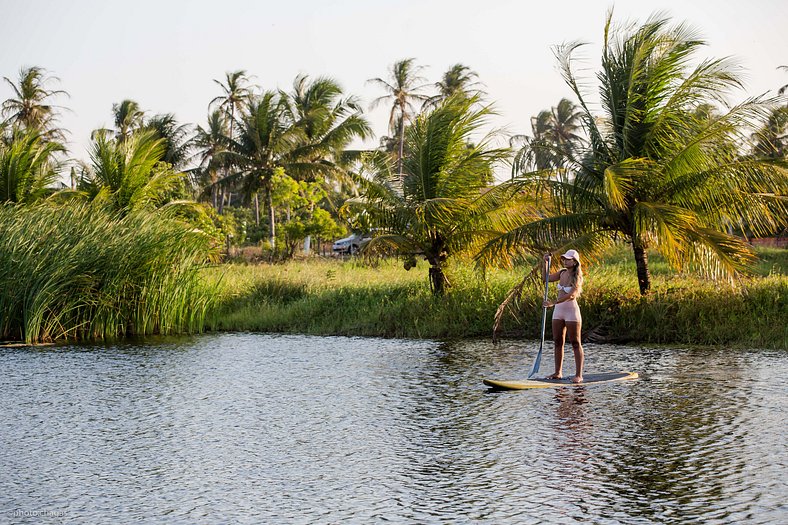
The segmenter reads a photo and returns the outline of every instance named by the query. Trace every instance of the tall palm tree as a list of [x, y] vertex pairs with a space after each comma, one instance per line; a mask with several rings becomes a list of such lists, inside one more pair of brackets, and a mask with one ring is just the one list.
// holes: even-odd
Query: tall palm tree
[[403, 161], [405, 137], [405, 128], [408, 120], [412, 119], [415, 112], [414, 102], [422, 102], [428, 98], [421, 91], [427, 86], [422, 83], [425, 79], [419, 75], [423, 67], [415, 65], [415, 58], [408, 58], [396, 62], [392, 65], [388, 79], [374, 78], [367, 81], [381, 88], [388, 93], [374, 100], [371, 105], [372, 109], [383, 102], [392, 102], [389, 118], [389, 129], [391, 133], [395, 133], [395, 125], [398, 121], [399, 126], [396, 132], [399, 139], [399, 149], [397, 159], [398, 172], [401, 180], [403, 176]]
[[219, 177], [218, 172], [219, 168], [217, 160], [220, 153], [224, 151], [227, 142], [226, 138], [228, 134], [228, 123], [223, 111], [217, 109], [209, 114], [206, 127], [197, 126], [196, 132], [191, 141], [192, 148], [196, 150], [194, 159], [198, 164], [191, 172], [195, 178], [196, 185], [205, 191], [209, 189], [212, 206], [218, 210], [218, 197], [217, 184]]
[[62, 132], [55, 127], [58, 106], [48, 103], [49, 99], [62, 95], [68, 95], [65, 91], [48, 89], [48, 84], [59, 79], [47, 75], [46, 70], [36, 66], [20, 69], [18, 84], [14, 83], [10, 78], [4, 77], [5, 82], [10, 86], [14, 93], [15, 98], [10, 98], [3, 102], [1, 112], [7, 121], [31, 129], [36, 129], [44, 133], [44, 138], [62, 139]]
[[577, 151], [562, 152], [565, 165], [574, 172], [572, 180], [557, 180], [543, 172], [523, 173], [513, 184], [523, 190], [538, 191], [550, 198], [555, 214], [516, 227], [487, 245], [478, 258], [489, 263], [519, 249], [536, 250], [566, 246], [593, 250], [622, 236], [632, 245], [640, 291], [647, 294], [650, 284], [647, 249], [653, 246], [676, 268], [693, 267], [713, 276], [730, 276], [746, 268], [754, 255], [746, 243], [726, 232], [732, 223], [743, 220], [756, 233], [772, 231], [788, 216], [784, 197], [788, 188], [787, 172], [779, 163], [740, 157], [738, 145], [747, 142], [746, 127], [765, 110], [759, 100], [750, 99], [719, 115], [697, 110], [710, 103], [722, 103], [729, 91], [742, 85], [728, 60], [704, 60], [690, 70], [702, 40], [683, 23], [671, 27], [669, 19], [652, 16], [645, 24], [634, 28], [611, 30], [612, 13], [606, 22], [601, 71], [597, 74], [603, 115], [597, 117], [589, 109], [572, 68], [572, 54], [581, 44], [567, 44], [557, 52], [564, 78], [580, 102], [589, 142]]
[[406, 269], [415, 265], [415, 256], [424, 257], [430, 265], [429, 275], [433, 294], [444, 294], [447, 282], [444, 272], [445, 261], [459, 254], [472, 252], [478, 241], [491, 227], [491, 205], [494, 201], [485, 191], [493, 179], [494, 165], [508, 156], [508, 150], [492, 147], [490, 134], [474, 145], [469, 141], [486, 123], [487, 118], [492, 112], [489, 107], [477, 108], [478, 98], [455, 95], [445, 100], [433, 112], [419, 115], [407, 132], [407, 154], [403, 160], [404, 172], [403, 192], [394, 191], [387, 180], [391, 178], [391, 172], [379, 174], [379, 181], [360, 181], [364, 189], [362, 198], [349, 200], [342, 209], [345, 214], [364, 214], [373, 228], [379, 228], [379, 233], [368, 243], [367, 250], [391, 251], [406, 258]]
[[50, 187], [58, 180], [60, 165], [54, 158], [55, 154], [64, 152], [65, 148], [59, 143], [46, 139], [42, 132], [36, 129], [16, 128], [7, 141], [0, 141], [0, 203], [9, 202], [30, 203], [43, 198], [52, 191]]
[[269, 242], [274, 248], [276, 231], [272, 187], [273, 178], [278, 168], [287, 167], [287, 159], [304, 139], [303, 131], [292, 126], [287, 117], [287, 105], [278, 92], [267, 91], [253, 99], [244, 107], [235, 122], [237, 128], [236, 137], [225, 136], [225, 150], [217, 155], [217, 161], [228, 168], [228, 173], [219, 183], [233, 183], [238, 185], [246, 199], [250, 200], [261, 190], [266, 192], [269, 217]]
[[[297, 179], [322, 185], [323, 189], [328, 190], [328, 183], [346, 185], [353, 182], [349, 172], [352, 165], [360, 160], [362, 151], [347, 149], [353, 140], [370, 138], [373, 134], [370, 126], [356, 97], [352, 96], [345, 96], [341, 87], [334, 79], [323, 77], [311, 80], [305, 75], [300, 75], [294, 80], [292, 92], [283, 96], [288, 108], [288, 117], [293, 126], [303, 132], [303, 142], [294, 149], [287, 159], [288, 175]], [[307, 212], [311, 215], [315, 211], [315, 202], [311, 203]]]
[[209, 106], [216, 105], [226, 113], [229, 118], [230, 128], [230, 136], [233, 137], [233, 124], [235, 117], [235, 112], [240, 109], [249, 102], [254, 92], [249, 85], [249, 78], [244, 70], [238, 70], [226, 73], [224, 82], [214, 79], [214, 82], [222, 88], [223, 94], [212, 99]]
[[440, 81], [436, 82], [434, 85], [437, 89], [438, 93], [425, 101], [424, 108], [434, 107], [442, 101], [456, 94], [461, 93], [467, 96], [480, 95], [483, 93], [481, 89], [482, 85], [478, 80], [478, 74], [467, 66], [457, 63], [450, 67], [443, 75]]
[[[229, 136], [232, 140], [235, 136], [235, 131], [234, 127], [236, 119], [236, 111], [241, 110], [251, 99], [253, 95], [252, 89], [249, 85], [249, 78], [244, 70], [237, 70], [237, 71], [225, 73], [225, 82], [214, 79], [214, 82], [222, 88], [223, 94], [216, 97], [209, 103], [209, 108], [216, 105], [225, 112], [229, 126]], [[224, 205], [226, 188], [223, 185], [221, 189], [219, 210], [221, 214]], [[226, 176], [221, 180], [229, 180]]]

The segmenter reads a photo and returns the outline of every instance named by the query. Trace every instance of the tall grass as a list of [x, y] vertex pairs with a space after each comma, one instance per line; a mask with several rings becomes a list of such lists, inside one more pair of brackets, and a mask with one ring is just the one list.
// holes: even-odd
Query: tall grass
[[[434, 297], [428, 290], [425, 263], [407, 273], [397, 261], [384, 261], [372, 266], [358, 261], [309, 260], [279, 265], [228, 265], [207, 270], [209, 281], [222, 277], [216, 311], [207, 320], [213, 329], [395, 337], [452, 338], [490, 335], [496, 309], [526, 268], [516, 272], [493, 271], [483, 279], [468, 265], [456, 264], [448, 270], [452, 286], [445, 297]], [[742, 279], [732, 284], [710, 282], [688, 275], [675, 275], [658, 255], [652, 255], [653, 287], [651, 294], [640, 297], [633, 262], [625, 250], [614, 250], [603, 260], [586, 266], [588, 279], [580, 301], [586, 334], [603, 341], [788, 348], [788, 300], [788, 278], [783, 273], [781, 253], [766, 253], [761, 269], [770, 275]], [[536, 282], [524, 294], [513, 314], [505, 318], [503, 334], [514, 337], [539, 338], [541, 288]]]
[[182, 223], [155, 213], [134, 213], [122, 216], [89, 204], [73, 204], [57, 207], [42, 204], [34, 206], [0, 205], [0, 340], [25, 340], [29, 343], [68, 339], [96, 339], [130, 335], [163, 334], [200, 331], [204, 326], [206, 312], [211, 308], [214, 295], [200, 276], [198, 269], [212, 254], [209, 239], [202, 233]]

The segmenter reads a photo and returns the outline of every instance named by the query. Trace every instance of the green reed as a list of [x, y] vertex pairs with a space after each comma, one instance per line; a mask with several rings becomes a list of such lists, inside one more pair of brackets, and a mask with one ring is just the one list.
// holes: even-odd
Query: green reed
[[23, 340], [29, 343], [69, 339], [100, 339], [131, 335], [164, 334], [202, 331], [206, 314], [212, 307], [215, 285], [204, 282], [198, 269], [213, 255], [210, 240], [202, 233], [183, 223], [154, 213], [119, 215], [89, 204], [43, 205], [32, 206], [0, 205], [0, 340]]

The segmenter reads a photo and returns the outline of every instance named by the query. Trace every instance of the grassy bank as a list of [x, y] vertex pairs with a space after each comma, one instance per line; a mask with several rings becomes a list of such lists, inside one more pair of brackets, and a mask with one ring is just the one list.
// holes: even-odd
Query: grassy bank
[[[397, 261], [382, 261], [372, 267], [359, 260], [345, 261], [318, 259], [278, 265], [253, 265], [233, 264], [207, 270], [208, 279], [219, 282], [216, 312], [208, 319], [212, 328], [222, 330], [256, 330], [278, 332], [396, 337], [443, 338], [489, 336], [495, 311], [520, 274], [516, 272], [494, 271], [483, 280], [468, 266], [456, 265], [450, 269], [451, 291], [445, 298], [434, 298], [429, 292], [424, 263], [407, 273]], [[709, 282], [694, 277], [674, 275], [657, 255], [652, 256], [653, 290], [647, 297], [639, 297], [633, 264], [627, 251], [615, 250], [604, 261], [587, 267], [587, 283], [581, 302], [584, 318], [584, 329], [596, 339], [617, 342], [669, 343], [779, 348], [788, 348], [788, 330], [784, 319], [788, 318], [788, 280], [785, 250], [761, 250], [762, 261], [756, 269], [757, 275], [740, 281], [734, 286]], [[538, 337], [541, 293], [537, 285], [525, 291], [517, 316], [507, 315], [503, 329], [507, 336]]]

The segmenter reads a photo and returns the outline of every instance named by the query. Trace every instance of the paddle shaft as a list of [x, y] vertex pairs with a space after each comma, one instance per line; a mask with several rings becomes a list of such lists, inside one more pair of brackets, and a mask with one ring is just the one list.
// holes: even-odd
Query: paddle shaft
[[545, 274], [545, 284], [542, 311], [541, 337], [539, 350], [533, 365], [528, 375], [529, 379], [535, 375], [539, 371], [542, 353], [544, 345], [546, 325], [547, 307], [543, 304], [548, 300], [549, 286], [549, 277], [551, 262], [551, 257], [548, 256]]

